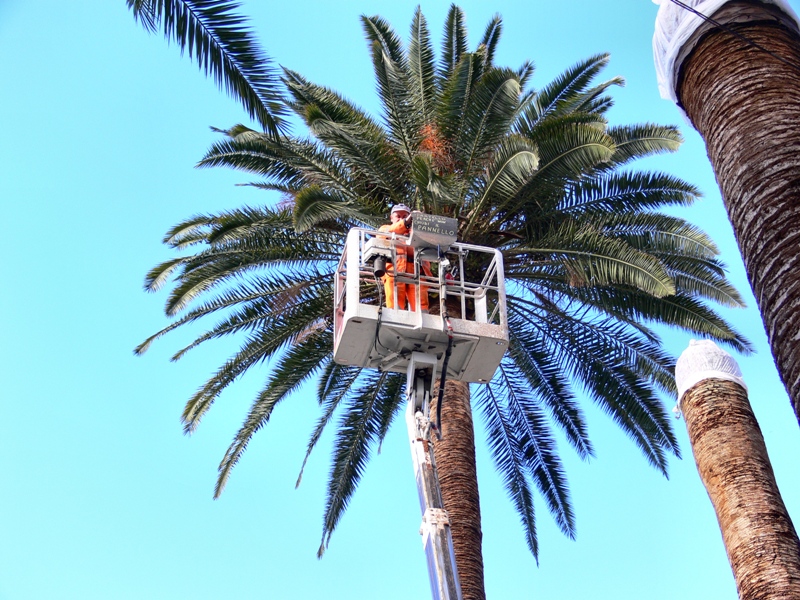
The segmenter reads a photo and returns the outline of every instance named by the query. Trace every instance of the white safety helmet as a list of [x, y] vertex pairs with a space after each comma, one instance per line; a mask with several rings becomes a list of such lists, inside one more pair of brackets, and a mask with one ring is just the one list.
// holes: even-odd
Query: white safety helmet
[[397, 204], [392, 207], [391, 214], [393, 214], [397, 212], [405, 212], [409, 214], [411, 213], [411, 209], [406, 205], [401, 203], [402, 204]]

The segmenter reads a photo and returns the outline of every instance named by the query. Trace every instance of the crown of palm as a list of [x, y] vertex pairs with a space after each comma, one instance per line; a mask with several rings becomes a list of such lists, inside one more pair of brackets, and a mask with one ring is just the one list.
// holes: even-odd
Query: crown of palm
[[563, 533], [574, 535], [574, 517], [552, 430], [556, 426], [582, 458], [593, 452], [575, 390], [576, 386], [604, 409], [634, 441], [650, 463], [664, 472], [667, 454], [679, 451], [658, 393], [673, 390], [672, 358], [662, 351], [658, 337], [645, 323], [674, 325], [747, 351], [749, 344], [703, 301], [735, 306], [742, 300], [726, 279], [714, 245], [704, 233], [683, 220], [657, 212], [662, 206], [690, 204], [698, 194], [694, 187], [666, 174], [622, 170], [628, 162], [655, 153], [675, 150], [681, 141], [676, 128], [648, 124], [612, 128], [603, 117], [612, 102], [606, 91], [621, 80], [593, 83], [609, 58], [601, 54], [576, 65], [539, 91], [527, 90], [534, 69], [528, 62], [516, 70], [494, 66], [493, 58], [502, 27], [498, 17], [490, 22], [476, 51], [468, 53], [463, 13], [453, 6], [446, 23], [440, 62], [436, 65], [425, 18], [416, 11], [407, 48], [380, 17], [363, 18], [384, 114], [378, 121], [335, 92], [285, 69], [283, 103], [304, 121], [308, 138], [235, 126], [200, 160], [200, 166], [227, 166], [260, 176], [257, 186], [281, 192], [287, 200], [273, 208], [252, 208], [192, 218], [169, 230], [164, 242], [190, 253], [152, 269], [145, 286], [154, 291], [175, 278], [166, 311], [177, 320], [136, 349], [142, 353], [156, 337], [201, 318], [219, 314], [219, 320], [174, 358], [208, 340], [234, 334], [243, 339], [240, 350], [228, 359], [189, 400], [183, 414], [186, 432], [193, 431], [219, 394], [249, 367], [272, 359], [270, 374], [220, 465], [217, 496], [254, 433], [267, 422], [276, 405], [315, 377], [322, 414], [307, 446], [310, 454], [325, 427], [334, 420], [337, 429], [324, 523], [322, 551], [346, 506], [374, 447], [382, 441], [402, 402], [403, 376], [337, 365], [332, 362], [332, 278], [346, 232], [353, 226], [378, 226], [392, 204], [402, 202], [425, 212], [457, 217], [462, 241], [501, 248], [505, 259], [510, 348], [491, 384], [474, 387], [494, 459], [522, 521], [530, 550], [538, 554], [532, 489], [538, 489]]

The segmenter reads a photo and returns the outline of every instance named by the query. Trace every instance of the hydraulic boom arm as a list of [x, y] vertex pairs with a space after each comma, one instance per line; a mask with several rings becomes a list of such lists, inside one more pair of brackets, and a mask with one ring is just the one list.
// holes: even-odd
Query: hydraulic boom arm
[[408, 368], [407, 377], [407, 395], [408, 399], [407, 420], [411, 449], [422, 514], [422, 524], [420, 530], [426, 555], [433, 600], [461, 600], [462, 596], [456, 566], [448, 515], [443, 506], [431, 440], [431, 425], [429, 413], [432, 383], [435, 379], [437, 360], [435, 355], [413, 352]]

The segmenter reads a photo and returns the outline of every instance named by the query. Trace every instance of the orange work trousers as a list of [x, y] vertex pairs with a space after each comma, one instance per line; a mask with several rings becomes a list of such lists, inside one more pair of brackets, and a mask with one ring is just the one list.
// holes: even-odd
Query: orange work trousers
[[[387, 269], [387, 274], [382, 279], [386, 298], [386, 307], [392, 309], [397, 308], [403, 310], [416, 311], [416, 284], [397, 282], [397, 294], [396, 303], [394, 294], [395, 280], [393, 276], [388, 274], [394, 271], [394, 266], [389, 265]], [[397, 257], [397, 272], [414, 274], [413, 254], [410, 260], [406, 255], [398, 253]], [[427, 286], [420, 286], [420, 304], [421, 310], [428, 311], [428, 293]]]

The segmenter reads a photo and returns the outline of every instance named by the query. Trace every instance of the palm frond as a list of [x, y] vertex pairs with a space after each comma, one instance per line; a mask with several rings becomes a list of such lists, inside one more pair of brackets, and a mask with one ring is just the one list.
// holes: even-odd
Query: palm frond
[[607, 133], [615, 141], [615, 151], [613, 159], [615, 165], [622, 165], [632, 160], [662, 153], [677, 151], [683, 142], [683, 138], [676, 126], [666, 126], [648, 123], [629, 126], [608, 127]]
[[540, 313], [536, 322], [528, 318], [528, 325], [535, 327], [548, 338], [551, 351], [570, 372], [581, 381], [587, 394], [609, 415], [638, 446], [649, 463], [666, 475], [666, 450], [678, 455], [678, 448], [669, 419], [649, 380], [650, 370], [641, 374], [642, 363], [634, 359], [651, 345], [625, 334], [625, 330], [620, 327], [611, 328], [599, 321], [584, 322], [569, 315], [551, 304], [547, 310]]
[[314, 134], [351, 164], [352, 171], [356, 172], [358, 177], [373, 187], [373, 195], [381, 197], [385, 205], [402, 202], [406, 199], [403, 194], [407, 185], [405, 177], [405, 165], [399, 162], [391, 150], [391, 145], [388, 140], [366, 136], [360, 129], [318, 118], [312, 122], [311, 127]]
[[196, 164], [199, 168], [223, 166], [269, 178], [270, 182], [288, 185], [297, 186], [302, 180], [302, 173], [296, 164], [293, 164], [292, 157], [285, 149], [270, 142], [264, 138], [258, 139], [251, 136], [243, 136], [237, 138], [219, 141], [212, 145], [201, 160]]
[[[635, 247], [644, 251], [689, 259], [712, 260], [719, 254], [718, 248], [706, 233], [683, 219], [658, 213], [631, 212], [625, 213], [608, 214], [583, 221], [593, 222], [597, 228], [607, 234], [625, 240]], [[718, 272], [722, 273], [721, 267]]]
[[385, 116], [389, 129], [390, 138], [395, 146], [401, 151], [408, 161], [412, 159], [419, 143], [420, 133], [424, 124], [413, 103], [410, 88], [410, 78], [405, 66], [397, 63], [387, 54], [380, 42], [374, 41], [372, 49], [373, 65], [378, 83], [379, 93], [384, 109]]
[[386, 53], [390, 60], [400, 68], [405, 71], [406, 67], [406, 57], [404, 51], [402, 42], [388, 22], [381, 17], [376, 15], [369, 17], [362, 15], [361, 20], [365, 35], [371, 48], [376, 42], [380, 45], [382, 52]]
[[209, 228], [213, 223], [213, 216], [207, 215], [194, 215], [170, 228], [162, 239], [163, 243], [174, 249], [183, 249], [199, 243], [205, 242]]
[[271, 319], [273, 314], [282, 312], [286, 307], [288, 301], [295, 302], [310, 290], [329, 285], [330, 272], [322, 273], [317, 270], [293, 270], [291, 278], [279, 272], [262, 276], [253, 282], [237, 282], [236, 287], [226, 287], [218, 295], [207, 300], [158, 332], [150, 336], [134, 350], [135, 354], [140, 355], [147, 351], [153, 342], [173, 330], [218, 312], [243, 306], [246, 312], [234, 312], [214, 327], [198, 337], [189, 345], [173, 356], [173, 360], [177, 360], [189, 350], [209, 339], [251, 330], [266, 320]]
[[[297, 279], [276, 292], [260, 295], [253, 299], [242, 302], [208, 302], [175, 323], [188, 323], [222, 309], [236, 307], [219, 322], [173, 355], [172, 361], [178, 361], [187, 353], [209, 340], [242, 333], [248, 333], [262, 329], [272, 327], [274, 331], [281, 331], [278, 326], [286, 328], [286, 341], [290, 341], [309, 330], [318, 328], [328, 315], [319, 312], [331, 298], [326, 284], [330, 279], [332, 273], [327, 273], [321, 282], [318, 274], [309, 274], [309, 280], [301, 279], [304, 273], [297, 273]], [[280, 336], [276, 335], [274, 341], [279, 341]], [[163, 330], [157, 336], [162, 335], [167, 331]]]
[[242, 456], [254, 434], [266, 424], [277, 404], [295, 391], [320, 368], [320, 359], [332, 351], [332, 343], [328, 332], [320, 331], [309, 337], [302, 343], [290, 349], [275, 368], [265, 387], [253, 404], [243, 424], [237, 433], [219, 465], [217, 482], [215, 487], [214, 498], [219, 498], [230, 477], [230, 473]]
[[443, 47], [439, 71], [440, 78], [445, 80], [449, 78], [461, 60], [463, 55], [467, 52], [467, 34], [464, 13], [457, 5], [451, 4], [445, 23], [443, 41]]
[[442, 136], [454, 146], [459, 142], [465, 127], [464, 120], [474, 90], [482, 72], [482, 53], [465, 53], [454, 68], [452, 73], [443, 85], [437, 118], [437, 122]]
[[[530, 113], [525, 116], [529, 122], [536, 122], [551, 114], [565, 108], [567, 111], [576, 109], [575, 100], [585, 101], [587, 97], [587, 90], [592, 80], [609, 62], [609, 54], [599, 54], [577, 63], [540, 90], [530, 106]], [[619, 77], [600, 85], [602, 90], [611, 85], [617, 85], [623, 83]], [[589, 97], [595, 97], [594, 92], [589, 92]]]
[[684, 296], [669, 296], [657, 302], [647, 302], [646, 298], [640, 299], [636, 308], [643, 318], [681, 328], [699, 335], [705, 336], [744, 354], [751, 354], [754, 350], [752, 344], [740, 333], [733, 328], [719, 315], [696, 299]]
[[[532, 77], [535, 71], [535, 66], [533, 62], [527, 59], [518, 70], [517, 68], [517, 74], [519, 78], [521, 86], [525, 89], [529, 81]], [[536, 92], [535, 90], [531, 90], [525, 93], [526, 102], [522, 103], [521, 107], [523, 108], [527, 106], [527, 100], [535, 97]]]
[[556, 113], [566, 113], [583, 112], [592, 114], [603, 115], [613, 106], [613, 98], [603, 95], [607, 90], [613, 86], [624, 86], [626, 81], [621, 77], [615, 77], [596, 85], [581, 93], [576, 94], [571, 100], [562, 104], [557, 108]]
[[183, 267], [187, 259], [186, 257], [179, 257], [179, 258], [167, 260], [153, 268], [146, 274], [145, 278], [144, 289], [149, 292], [155, 292], [162, 288], [164, 284], [168, 281], [175, 271]]
[[583, 460], [594, 455], [594, 450], [590, 441], [584, 417], [569, 384], [568, 380], [560, 365], [554, 362], [541, 338], [535, 335], [536, 331], [524, 326], [513, 320], [510, 329], [510, 338], [509, 357], [521, 375], [525, 377], [530, 389], [547, 408], [556, 424], [560, 427], [571, 445]]
[[386, 401], [378, 421], [378, 426], [376, 437], [378, 444], [378, 452], [380, 453], [381, 447], [390, 427], [401, 408], [406, 397], [405, 393], [406, 379], [402, 374], [391, 373], [386, 382]]
[[488, 176], [484, 184], [481, 194], [470, 208], [470, 216], [463, 232], [464, 239], [468, 239], [471, 232], [478, 222], [489, 223], [490, 219], [486, 217], [486, 209], [490, 207], [494, 213], [508, 208], [508, 204], [520, 193], [534, 176], [539, 166], [538, 149], [529, 142], [519, 138], [508, 138], [497, 150], [496, 154], [488, 168]]
[[551, 235], [540, 240], [536, 246], [526, 246], [508, 252], [511, 256], [546, 257], [548, 261], [560, 263], [570, 278], [570, 283], [575, 286], [606, 286], [610, 285], [629, 286], [643, 291], [656, 297], [664, 297], [675, 293], [675, 284], [662, 263], [651, 255], [633, 248], [622, 240], [608, 237], [590, 227], [574, 228], [571, 223], [566, 223]]
[[481, 171], [487, 159], [494, 153], [497, 146], [502, 143], [507, 136], [509, 127], [515, 115], [521, 92], [521, 87], [516, 73], [508, 69], [492, 69], [484, 74], [476, 88], [464, 117], [463, 137], [456, 142], [457, 151], [463, 157], [464, 167], [463, 176], [468, 181]]
[[562, 463], [558, 457], [556, 445], [541, 409], [526, 389], [526, 381], [513, 367], [501, 365], [497, 375], [497, 386], [501, 385], [507, 402], [508, 412], [520, 443], [520, 449], [527, 468], [539, 491], [546, 500], [549, 510], [563, 534], [574, 539], [575, 533], [574, 515]]
[[525, 466], [521, 455], [520, 446], [516, 431], [510, 422], [492, 387], [487, 385], [481, 387], [475, 396], [486, 425], [489, 446], [496, 468], [500, 471], [504, 485], [520, 518], [528, 547], [538, 563], [538, 544], [533, 496], [527, 479]]
[[308, 110], [313, 106], [316, 110], [316, 116], [339, 124], [356, 125], [364, 129], [367, 134], [375, 136], [383, 135], [382, 128], [360, 108], [335, 91], [311, 82], [297, 72], [284, 68], [284, 74], [283, 81], [294, 100], [292, 107], [299, 116], [309, 123]]
[[593, 125], [555, 120], [540, 124], [538, 128], [532, 131], [529, 137], [539, 148], [540, 163], [539, 170], [541, 175], [564, 178], [568, 180], [577, 180], [603, 163], [611, 159], [615, 150], [615, 143], [608, 134]]
[[393, 398], [387, 398], [387, 389], [385, 385], [388, 377], [388, 373], [372, 372], [365, 376], [364, 382], [354, 395], [347, 408], [340, 423], [335, 443], [332, 469], [330, 473], [323, 524], [323, 536], [317, 555], [321, 557], [340, 518], [347, 506], [369, 458], [371, 446], [376, 441], [387, 406], [393, 405]]
[[647, 213], [619, 213], [606, 216], [600, 228], [607, 234], [623, 240], [631, 246], [654, 256], [663, 264], [675, 281], [676, 292], [709, 299], [724, 306], [744, 307], [743, 298], [724, 276], [724, 266], [716, 260], [718, 249], [705, 232], [681, 219], [667, 215]]
[[493, 66], [494, 56], [502, 31], [502, 19], [497, 13], [489, 22], [485, 30], [481, 43], [485, 48], [485, 64], [487, 69]]
[[641, 172], [623, 172], [621, 173], [607, 173], [597, 177], [586, 177], [568, 187], [567, 192], [561, 197], [558, 208], [571, 214], [596, 213], [603, 215], [626, 214], [638, 213], [670, 205], [685, 206], [692, 204], [700, 195], [699, 190], [694, 186], [668, 174]]
[[296, 489], [301, 483], [305, 467], [309, 457], [340, 404], [349, 392], [362, 372], [360, 368], [335, 364], [331, 357], [327, 357], [320, 380], [320, 385], [318, 391], [318, 398], [323, 409], [323, 413], [320, 417], [307, 445], [307, 449], [295, 485]]
[[230, 0], [125, 0], [136, 20], [152, 33], [161, 28], [167, 40], [177, 43], [181, 51], [188, 50], [189, 56], [194, 59], [202, 70], [230, 95], [240, 101], [251, 118], [255, 119], [271, 136], [276, 137], [286, 129], [284, 101], [278, 87], [279, 80], [270, 60], [260, 49], [245, 18], [235, 14], [240, 3]]
[[[690, 334], [706, 337], [729, 347], [741, 353], [748, 354], [754, 350], [746, 338], [714, 311], [707, 307], [698, 299], [685, 294], [656, 298], [640, 291], [628, 288], [600, 287], [576, 287], [551, 281], [548, 284], [550, 294], [558, 293], [573, 300], [588, 309], [594, 309], [621, 323], [636, 327], [641, 331], [645, 332], [644, 322], [680, 329]], [[675, 381], [670, 373], [668, 379]]]
[[307, 239], [295, 232], [263, 228], [233, 242], [223, 241], [181, 263], [182, 271], [176, 278], [176, 283], [167, 300], [165, 310], [168, 315], [173, 316], [183, 310], [199, 296], [238, 277], [278, 268], [291, 264], [297, 268], [305, 263], [314, 249], [319, 253], [316, 257], [316, 261], [324, 261], [326, 256], [332, 261], [338, 258], [337, 250], [330, 251], [325, 240], [319, 239]]
[[335, 220], [344, 221], [352, 225], [360, 225], [369, 219], [369, 215], [363, 214], [355, 204], [335, 193], [325, 192], [320, 186], [309, 186], [304, 188], [295, 195], [295, 230], [300, 233], [307, 231], [322, 222]]
[[410, 94], [415, 109], [419, 112], [422, 123], [428, 124], [433, 122], [438, 94], [434, 56], [427, 24], [419, 6], [417, 6], [411, 28], [411, 37], [408, 52], [408, 63]]
[[457, 191], [452, 182], [453, 178], [444, 177], [438, 174], [432, 155], [423, 153], [415, 156], [411, 164], [410, 178], [416, 187], [416, 193], [420, 200], [417, 204], [423, 211], [432, 214], [452, 214], [454, 209], [460, 208]]
[[310, 304], [299, 306], [294, 311], [285, 311], [279, 320], [270, 320], [268, 327], [264, 327], [249, 335], [239, 351], [226, 361], [192, 397], [188, 400], [181, 417], [186, 434], [196, 430], [201, 420], [221, 393], [231, 384], [249, 369], [260, 363], [265, 363], [289, 346], [298, 335], [306, 331], [309, 322], [308, 315], [318, 313], [323, 303], [332, 304], [332, 297], [319, 296], [317, 306]]

